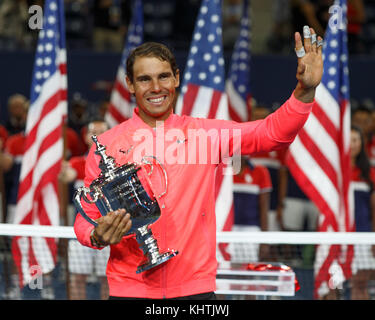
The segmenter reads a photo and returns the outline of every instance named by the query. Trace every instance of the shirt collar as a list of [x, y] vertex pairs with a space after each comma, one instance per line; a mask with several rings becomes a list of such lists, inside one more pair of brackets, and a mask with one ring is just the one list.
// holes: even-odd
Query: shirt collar
[[[135, 128], [145, 128], [152, 129], [152, 127], [151, 127], [143, 121], [139, 115], [139, 109], [140, 108], [136, 107], [133, 112], [133, 115], [131, 119], [132, 123]], [[164, 126], [167, 127], [173, 124], [176, 120], [177, 115], [175, 114], [174, 113], [172, 109], [172, 112], [169, 117], [165, 120], [164, 121]]]

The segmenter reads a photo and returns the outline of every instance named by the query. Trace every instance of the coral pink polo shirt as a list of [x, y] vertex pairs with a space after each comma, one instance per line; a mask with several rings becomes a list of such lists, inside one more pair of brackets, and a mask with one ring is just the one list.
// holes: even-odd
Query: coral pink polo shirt
[[[154, 130], [140, 119], [136, 108], [132, 118], [111, 129], [99, 136], [98, 140], [107, 147], [107, 154], [113, 156], [119, 165], [129, 162], [140, 162], [143, 156], [155, 156], [163, 165], [167, 174], [167, 191], [158, 201], [161, 211], [161, 216], [151, 227], [161, 252], [169, 248], [178, 250], [179, 254], [167, 262], [151, 270], [136, 274], [137, 267], [143, 259], [143, 254], [139, 248], [134, 236], [125, 236], [119, 244], [111, 246], [111, 253], [107, 267], [107, 276], [111, 296], [159, 298], [169, 298], [197, 294], [215, 290], [216, 272], [217, 267], [216, 254], [215, 183], [215, 171], [219, 163], [226, 155], [230, 156], [234, 153], [249, 154], [262, 151], [266, 152], [289, 145], [307, 119], [312, 107], [313, 103], [306, 104], [299, 101], [292, 95], [287, 102], [280, 108], [264, 120], [242, 123], [231, 121], [195, 118], [173, 114]], [[78, 214], [74, 226], [78, 240], [84, 245], [91, 246], [90, 234], [93, 227]], [[84, 183], [87, 187], [100, 173], [98, 166], [99, 158], [91, 149], [87, 158]], [[159, 195], [165, 192], [165, 182], [162, 170], [155, 169], [150, 178], [153, 194]], [[85, 211], [93, 220], [101, 216], [95, 206], [81, 202]], [[201, 138], [201, 143], [197, 142]]]

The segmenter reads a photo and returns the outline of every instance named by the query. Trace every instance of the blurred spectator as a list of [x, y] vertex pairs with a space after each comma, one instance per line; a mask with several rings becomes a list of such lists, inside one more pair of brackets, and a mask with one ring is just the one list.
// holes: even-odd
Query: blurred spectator
[[87, 125], [89, 121], [89, 117], [88, 102], [84, 99], [80, 93], [76, 92], [73, 96], [72, 100], [70, 102], [70, 106], [68, 122], [68, 126], [74, 130], [75, 130], [78, 135], [80, 135], [82, 128]]
[[64, 6], [65, 12], [65, 18], [66, 40], [68, 49], [73, 48], [77, 48], [82, 49], [90, 47], [91, 41], [93, 18], [90, 12], [91, 0], [65, 0]]
[[8, 137], [8, 133], [5, 127], [1, 125], [0, 126], [0, 151], [2, 151], [5, 145], [6, 141]]
[[[108, 286], [105, 274], [106, 266], [109, 255], [109, 246], [101, 250], [94, 250], [90, 248], [82, 246], [77, 240], [69, 240], [69, 272], [71, 272], [70, 292], [72, 300], [86, 300], [86, 285], [87, 277], [94, 272], [100, 278], [101, 286], [101, 299], [106, 300], [108, 297]], [[85, 174], [85, 162], [86, 156], [72, 157], [68, 162], [64, 162], [62, 168], [59, 178], [62, 181], [69, 184], [74, 183], [74, 190], [83, 185], [83, 181]], [[108, 129], [107, 123], [102, 120], [96, 120], [89, 123], [87, 127], [87, 132], [84, 139], [89, 149], [93, 143], [91, 135], [99, 135]], [[68, 209], [72, 213], [76, 213], [71, 202]], [[69, 223], [73, 224], [74, 219]]]
[[22, 48], [27, 48], [29, 45], [29, 39], [30, 34], [28, 31], [28, 22], [29, 16], [28, 9], [29, 5], [27, 0], [2, 0], [0, 3], [0, 49], [11, 50]]
[[[6, 186], [5, 201], [5, 210], [4, 223], [13, 223], [16, 207], [20, 172], [23, 153], [24, 153], [25, 137], [23, 132], [13, 135], [8, 138], [6, 143], [4, 152], [0, 152], [0, 165], [4, 173], [4, 182]], [[15, 300], [21, 300], [21, 291], [19, 285], [19, 280], [18, 273], [11, 254], [6, 254], [4, 262], [4, 269], [6, 269], [8, 274], [6, 279], [4, 281], [6, 286], [4, 295], [4, 299]], [[11, 243], [11, 238], [7, 236], [6, 241], [10, 253]]]
[[25, 130], [28, 109], [29, 103], [25, 96], [19, 94], [15, 94], [8, 98], [8, 119], [5, 124], [6, 129], [9, 135], [17, 134]]
[[370, 160], [370, 163], [375, 160], [375, 138], [372, 131], [372, 116], [371, 118], [372, 113], [370, 109], [363, 105], [359, 105], [356, 109], [353, 110], [351, 117], [351, 121], [354, 126], [358, 127], [362, 130], [364, 137], [363, 136], [365, 149]]
[[371, 130], [371, 110], [363, 105], [359, 105], [357, 108], [352, 111], [352, 115], [351, 116], [352, 120], [352, 124], [359, 127], [363, 132], [364, 134], [365, 143], [367, 143], [369, 134], [370, 134]]
[[223, 5], [223, 45], [225, 49], [231, 50], [233, 47], [237, 38], [238, 38], [240, 30], [240, 23], [242, 15], [243, 7], [242, 0], [224, 0]]
[[371, 166], [374, 166], [375, 168], [375, 108], [371, 110], [371, 122], [370, 133], [371, 137], [370, 138], [369, 137], [370, 141], [368, 144], [367, 150]]
[[[288, 156], [289, 149], [287, 147], [284, 151], [284, 158], [282, 161], [283, 165], [280, 167], [279, 174], [279, 199], [277, 211], [278, 220], [283, 231], [299, 232], [304, 231], [317, 231], [318, 225], [319, 211], [314, 202], [310, 200], [302, 190], [290, 172], [286, 164], [286, 160]], [[314, 260], [314, 245], [283, 245], [283, 258], [296, 266], [300, 266], [309, 268], [312, 267]]]
[[319, 0], [315, 1], [309, 0], [291, 0], [290, 4], [291, 6], [292, 28], [294, 33], [295, 31], [302, 32], [304, 25], [308, 25], [315, 30], [317, 34], [324, 38], [325, 32], [329, 19], [329, 7], [335, 2], [332, 0]]
[[[291, 174], [286, 166], [282, 166], [280, 170], [280, 192], [280, 200], [278, 210], [278, 215], [280, 218], [282, 229], [285, 231], [317, 231], [317, 226], [319, 212], [315, 205], [305, 194], [301, 189], [294, 178]], [[288, 151], [285, 152], [284, 165], [287, 155], [288, 157]]]
[[303, 26], [308, 25], [314, 29], [316, 33], [324, 38], [325, 31], [329, 18], [329, 7], [333, 4], [333, 0], [278, 0], [274, 2], [273, 1], [274, 23], [271, 34], [267, 42], [268, 49], [272, 52], [278, 53], [282, 52], [289, 53], [294, 49], [289, 45], [294, 38], [294, 33], [298, 32], [302, 33]]
[[[5, 198], [5, 194], [4, 179], [2, 165], [0, 165], [0, 223], [4, 223], [5, 213], [5, 204], [6, 206]], [[8, 134], [4, 126], [0, 125], [0, 164], [2, 161], [2, 152], [5, 146], [6, 141], [8, 137]]]
[[94, 107], [92, 118], [101, 119], [105, 119], [105, 116], [106, 114], [110, 103], [108, 99], [106, 99], [101, 101]]
[[[172, 45], [173, 35], [174, 34], [173, 23], [175, 12], [176, 3], [181, 1], [167, 0], [161, 0], [157, 1], [151, 0], [143, 0], [144, 12], [144, 41], [152, 41], [161, 42], [167, 45]], [[194, 19], [194, 23], [196, 18], [190, 17], [190, 19]], [[187, 15], [184, 12], [183, 15]]]
[[267, 41], [267, 46], [270, 51], [274, 53], [283, 53], [281, 52], [289, 53], [290, 51], [291, 34], [290, 15], [291, 17], [289, 0], [276, 0], [272, 2], [272, 16], [274, 23], [272, 27], [270, 35]]
[[375, 53], [375, 1], [371, 0], [363, 0], [365, 9], [366, 19], [365, 23], [362, 26], [362, 32], [361, 34], [363, 43], [366, 49], [366, 54], [371, 54]]
[[94, 27], [93, 34], [93, 43], [95, 51], [107, 51], [122, 52], [128, 25], [130, 19], [131, 7], [129, 0], [94, 0], [93, 11], [94, 20], [93, 23]]
[[[351, 185], [354, 192], [354, 208], [355, 226], [357, 232], [375, 232], [375, 192], [374, 188], [375, 180], [375, 168], [371, 168], [364, 146], [364, 135], [359, 127], [352, 126], [351, 133], [351, 163], [352, 167], [351, 178]], [[354, 258], [352, 266], [353, 276], [351, 280], [352, 285], [351, 300], [369, 300], [368, 285], [368, 281], [375, 276], [375, 245], [354, 245]]]
[[[270, 198], [270, 204], [268, 216], [268, 231], [279, 231], [281, 230], [279, 222], [276, 215], [276, 210], [278, 206], [279, 198], [279, 171], [283, 157], [282, 151], [278, 150], [276, 151], [259, 153], [252, 155], [252, 163], [263, 166], [267, 168], [270, 174], [272, 185], [273, 186]], [[251, 120], [254, 121], [266, 118], [271, 112], [269, 108], [264, 105], [258, 105], [252, 109], [251, 116]]]
[[362, 27], [365, 21], [365, 10], [363, 0], [348, 0], [347, 5], [348, 9], [347, 13], [348, 23], [347, 29], [348, 35], [348, 47], [349, 53], [358, 54], [365, 53], [365, 49], [362, 38]]
[[[254, 165], [248, 157], [241, 157], [241, 169], [239, 173], [233, 177], [234, 186], [233, 187], [234, 192], [233, 196], [234, 210], [234, 224], [232, 228], [233, 231], [247, 231], [251, 232], [258, 231], [268, 231], [268, 214], [270, 199], [270, 193], [272, 189], [272, 182], [267, 168], [259, 165]], [[231, 256], [231, 261], [246, 263], [261, 261], [269, 261], [269, 246], [264, 244], [250, 244], [230, 243], [228, 250]]]
[[[77, 134], [77, 132], [71, 128], [67, 127], [65, 132], [66, 136], [66, 151], [67, 153], [65, 155], [66, 159], [70, 159], [71, 157], [80, 156], [84, 154], [87, 150], [87, 145], [84, 143], [81, 135]], [[81, 129], [83, 130], [86, 128], [84, 127]]]

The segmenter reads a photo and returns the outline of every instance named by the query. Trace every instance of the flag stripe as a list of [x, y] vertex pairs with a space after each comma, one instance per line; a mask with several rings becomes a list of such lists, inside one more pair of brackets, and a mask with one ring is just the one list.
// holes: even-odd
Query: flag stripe
[[[323, 150], [319, 148], [318, 144], [311, 138], [312, 136], [307, 133], [303, 128], [299, 133], [299, 138], [306, 149], [310, 150], [310, 152], [315, 161], [324, 172], [331, 181], [336, 189], [340, 188], [339, 187], [338, 176], [338, 172], [337, 168], [334, 168], [335, 163], [330, 162], [327, 158], [323, 152]], [[325, 140], [320, 140], [323, 141]]]
[[219, 108], [219, 104], [221, 99], [222, 94], [221, 93], [217, 91], [213, 91], [213, 93], [211, 101], [210, 108], [208, 113], [207, 118], [216, 118], [216, 115]]
[[112, 122], [113, 122], [111, 126], [113, 126], [127, 119], [124, 115], [120, 113], [118, 109], [116, 108], [114, 104], [111, 103], [109, 106], [108, 110], [109, 114], [112, 118]]
[[197, 85], [191, 84], [189, 83], [187, 86], [187, 90], [185, 94], [183, 95], [184, 99], [183, 107], [181, 113], [182, 114], [188, 114], [188, 115], [192, 114], [194, 103], [196, 101], [199, 90], [199, 88]]
[[[19, 198], [17, 205], [19, 208], [20, 213], [17, 214], [15, 218], [15, 223], [22, 223], [29, 224], [33, 221], [28, 217], [32, 212], [33, 204], [33, 198], [38, 198], [36, 197], [39, 193], [39, 190], [45, 186], [49, 181], [49, 176], [53, 176], [53, 175], [57, 177], [60, 171], [61, 165], [60, 161], [51, 161], [49, 166], [44, 167], [44, 165], [39, 163], [36, 167], [33, 175], [31, 178], [32, 183], [29, 188], [24, 194], [22, 198]], [[50, 148], [47, 152], [43, 154], [44, 159], [48, 160], [54, 157], [55, 159], [59, 157], [58, 153], [56, 152], [62, 148], [62, 142], [60, 139], [55, 145]]]
[[[25, 161], [27, 161], [23, 167], [21, 173], [21, 179], [27, 181], [28, 181], [27, 176], [32, 176], [35, 169], [35, 165], [40, 159], [43, 153], [48, 150], [40, 148], [47, 143], [44, 141], [52, 140], [54, 143], [49, 144], [52, 145], [59, 139], [61, 139], [62, 132], [61, 127], [61, 122], [59, 126], [55, 127], [56, 123], [48, 120], [53, 120], [57, 116], [62, 116], [57, 108], [54, 113], [53, 111], [42, 121], [44, 125], [42, 125], [38, 131], [38, 139], [34, 143], [34, 145], [28, 149], [24, 156]], [[30, 186], [31, 181], [20, 184], [19, 197], [20, 199], [23, 195], [25, 190], [27, 190]], [[62, 149], [60, 150], [55, 150], [58, 156], [62, 155]], [[55, 161], [59, 161], [61, 159], [57, 157]], [[50, 161], [46, 162], [50, 164]]]
[[[322, 195], [320, 189], [317, 189], [314, 184], [312, 184], [310, 179], [306, 175], [305, 169], [301, 169], [295, 161], [295, 158], [288, 158], [288, 167], [291, 172], [296, 172], [300, 177], [299, 181], [301, 184], [304, 183], [306, 184], [306, 192], [312, 197], [318, 201], [314, 201], [318, 208], [320, 212], [326, 212], [326, 219], [330, 221], [330, 225], [333, 225], [334, 230], [338, 230], [338, 226], [336, 224], [335, 214], [329, 204], [324, 197], [325, 194]], [[337, 198], [337, 195], [333, 196]]]
[[312, 110], [312, 115], [319, 121], [321, 125], [324, 129], [326, 134], [327, 134], [332, 138], [330, 139], [336, 140], [337, 137], [340, 133], [338, 129], [335, 125], [331, 120], [326, 114], [319, 103], [315, 103]]
[[141, 0], [135, 0], [132, 12], [132, 16], [127, 33], [127, 37], [125, 41], [125, 45], [117, 72], [114, 86], [112, 90], [110, 101], [110, 106], [106, 114], [105, 118], [109, 126], [112, 127], [130, 118], [132, 115], [135, 103], [126, 85], [125, 79], [126, 73], [126, 61], [131, 51], [141, 44], [143, 41], [143, 6]]

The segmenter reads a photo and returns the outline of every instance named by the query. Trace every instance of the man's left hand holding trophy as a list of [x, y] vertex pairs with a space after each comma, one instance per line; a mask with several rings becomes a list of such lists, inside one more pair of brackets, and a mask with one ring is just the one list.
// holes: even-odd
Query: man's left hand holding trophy
[[124, 235], [130, 231], [132, 224], [129, 213], [127, 213], [125, 209], [119, 209], [115, 211], [111, 212], [110, 211], [107, 215], [99, 217], [96, 221], [98, 225], [94, 228], [91, 234], [91, 241], [94, 246], [98, 247], [102, 247], [119, 243]]

